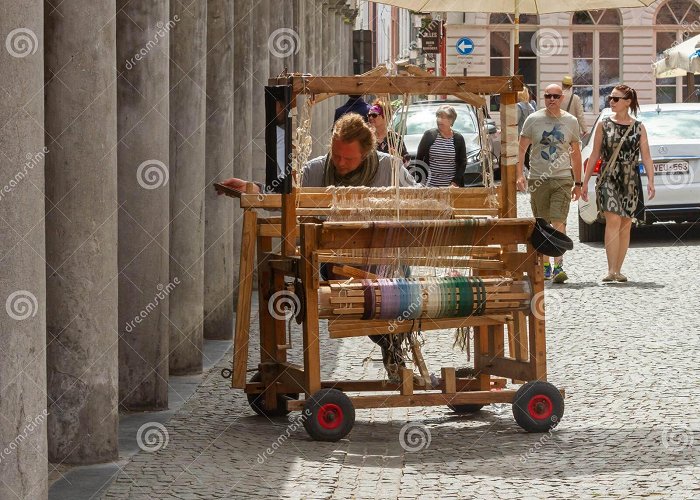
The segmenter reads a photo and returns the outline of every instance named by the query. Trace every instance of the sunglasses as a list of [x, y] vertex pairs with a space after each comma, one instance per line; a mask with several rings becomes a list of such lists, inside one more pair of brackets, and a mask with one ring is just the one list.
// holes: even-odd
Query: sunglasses
[[380, 115], [376, 113], [368, 113], [368, 117], [375, 118], [376, 118]]
[[545, 93], [544, 96], [545, 99], [552, 99], [557, 100], [562, 97], [562, 94], [551, 94]]
[[609, 100], [616, 103], [619, 102], [620, 99], [629, 99], [626, 97], [614, 96], [610, 95], [609, 97], [608, 95]]

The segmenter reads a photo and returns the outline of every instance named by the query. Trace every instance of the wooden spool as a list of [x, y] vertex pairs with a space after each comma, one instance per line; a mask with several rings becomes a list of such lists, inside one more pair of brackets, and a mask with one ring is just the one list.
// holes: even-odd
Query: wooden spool
[[[348, 283], [332, 283], [328, 286], [320, 286], [319, 291], [319, 317], [326, 319], [362, 319], [365, 301], [364, 292], [364, 286], [359, 280]], [[486, 304], [483, 314], [508, 314], [514, 311], [524, 311], [529, 309], [532, 298], [532, 292], [528, 281], [516, 281], [509, 279], [494, 278], [483, 280], [486, 293]], [[372, 285], [374, 289], [376, 317], [381, 313], [382, 293], [377, 280], [372, 280]], [[422, 295], [423, 307], [423, 312], [420, 317], [425, 318], [431, 317], [425, 312], [430, 303], [431, 296], [424, 291]], [[456, 298], [460, 297], [459, 291], [456, 286], [452, 292]], [[422, 278], [421, 283], [426, 281]]]

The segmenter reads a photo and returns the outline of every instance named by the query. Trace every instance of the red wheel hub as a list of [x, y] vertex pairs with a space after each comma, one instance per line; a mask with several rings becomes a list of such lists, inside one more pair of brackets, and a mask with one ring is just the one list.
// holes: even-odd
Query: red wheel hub
[[553, 412], [553, 404], [550, 398], [545, 395], [535, 395], [530, 400], [528, 404], [528, 411], [530, 416], [535, 419], [541, 420], [549, 418]]
[[335, 429], [341, 425], [343, 421], [343, 410], [336, 404], [332, 403], [328, 403], [321, 406], [317, 415], [317, 420], [321, 427], [330, 430]]

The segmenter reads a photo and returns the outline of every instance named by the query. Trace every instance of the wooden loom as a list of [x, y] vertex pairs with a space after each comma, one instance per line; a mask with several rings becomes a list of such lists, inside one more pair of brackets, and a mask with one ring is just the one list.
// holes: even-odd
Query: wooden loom
[[[431, 221], [413, 220], [410, 209], [402, 209], [399, 221], [324, 222], [320, 217], [331, 214], [332, 189], [294, 188], [291, 193], [279, 195], [237, 192], [219, 185], [216, 189], [239, 199], [244, 210], [239, 291], [231, 380], [234, 388], [245, 389], [254, 411], [269, 416], [285, 415], [290, 410], [309, 410], [311, 416], [303, 422], [313, 439], [337, 441], [352, 429], [355, 408], [449, 405], [456, 412], [476, 411], [487, 403], [512, 403], [517, 422], [528, 431], [544, 431], [556, 425], [563, 412], [563, 395], [546, 381], [543, 260], [529, 242], [535, 220], [507, 217], [515, 214], [514, 153], [507, 141], [514, 139], [508, 104], [514, 104], [520, 81], [506, 77], [480, 77], [418, 78], [408, 82], [404, 77], [340, 77], [300, 79], [291, 76], [284, 80], [297, 93], [332, 89], [340, 93], [457, 93], [468, 89], [478, 93], [501, 93], [503, 133], [502, 183], [497, 194], [501, 202], [496, 210], [487, 205], [488, 188], [449, 188], [450, 220]], [[470, 327], [474, 329], [474, 374], [458, 377], [454, 368], [444, 367], [437, 386], [414, 386], [412, 369], [403, 368], [399, 384], [380, 380], [320, 380], [319, 319], [327, 319], [329, 336], [334, 338]], [[451, 278], [411, 281], [411, 288], [421, 305], [421, 313], [410, 318], [382, 319], [382, 302], [389, 308], [391, 294], [371, 274], [354, 266], [388, 262], [400, 255], [401, 264], [468, 268], [478, 283]], [[286, 294], [298, 300], [297, 318], [303, 323], [304, 366], [287, 362], [286, 320], [264, 306], [277, 294]], [[258, 374], [246, 381], [254, 269], [257, 265], [261, 356]], [[347, 274], [366, 281], [322, 281], [318, 270], [325, 262], [346, 267]], [[505, 389], [506, 378], [530, 382], [517, 390]], [[281, 209], [282, 216], [259, 217], [257, 209]], [[375, 192], [366, 188], [344, 188], [360, 198]], [[440, 300], [431, 295], [431, 284], [442, 289]], [[282, 238], [281, 252], [272, 252], [275, 238]], [[408, 188], [396, 188], [389, 195], [401, 197]], [[508, 357], [505, 353], [504, 331], [508, 333]], [[346, 396], [346, 392], [374, 394]], [[369, 303], [364, 294], [373, 294]], [[464, 297], [472, 297], [469, 307]], [[307, 397], [298, 401], [300, 392]]]

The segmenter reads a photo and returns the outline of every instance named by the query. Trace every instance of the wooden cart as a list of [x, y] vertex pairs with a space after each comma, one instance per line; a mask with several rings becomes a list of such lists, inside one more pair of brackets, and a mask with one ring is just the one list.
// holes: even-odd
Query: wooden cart
[[[489, 191], [483, 188], [451, 189], [450, 200], [454, 213], [450, 220], [411, 220], [405, 212], [398, 221], [366, 222], [325, 222], [318, 217], [328, 213], [331, 195], [328, 190], [298, 189], [283, 195], [254, 195], [217, 187], [227, 194], [239, 198], [244, 211], [239, 288], [231, 387], [244, 389], [253, 410], [262, 415], [279, 416], [295, 410], [306, 410], [305, 428], [313, 439], [336, 441], [346, 436], [354, 424], [355, 409], [410, 406], [448, 406], [457, 413], [478, 411], [484, 404], [512, 402], [515, 419], [523, 429], [533, 432], [546, 432], [560, 421], [564, 408], [563, 392], [546, 382], [543, 258], [529, 243], [536, 221], [505, 217], [514, 212], [515, 194], [513, 165], [512, 126], [503, 136], [501, 206], [495, 211], [484, 204]], [[330, 338], [402, 333], [470, 327], [474, 329], [474, 372], [469, 376], [457, 376], [454, 367], [441, 367], [439, 380], [433, 385], [414, 386], [413, 371], [404, 367], [398, 384], [381, 380], [322, 380], [318, 321], [327, 319]], [[390, 292], [375, 277], [357, 266], [398, 260], [403, 264], [467, 268], [472, 276], [461, 279], [451, 277], [395, 282], [393, 290], [404, 291], [402, 306], [391, 320], [382, 313], [382, 296], [388, 312]], [[264, 306], [280, 294], [292, 298], [303, 326], [303, 366], [287, 361], [286, 320]], [[247, 381], [253, 268], [257, 268], [260, 330], [260, 362], [257, 373]], [[320, 270], [325, 263], [346, 267], [346, 275], [358, 278], [350, 281], [322, 281]], [[516, 102], [512, 78], [489, 78], [488, 85], [499, 87], [504, 105]], [[281, 208], [281, 217], [261, 217], [256, 211], [260, 209]], [[457, 89], [468, 88], [470, 77], [450, 79]], [[527, 382], [517, 390], [505, 388], [507, 379]], [[421, 305], [406, 316], [408, 296]], [[393, 92], [401, 93], [394, 79], [382, 83]], [[309, 80], [302, 87], [290, 82], [296, 91], [309, 90]], [[283, 239], [279, 252], [273, 252], [275, 238]], [[341, 85], [334, 87], [341, 93], [356, 93]], [[508, 111], [502, 111], [502, 121], [510, 123]], [[347, 188], [363, 197], [363, 188]], [[396, 188], [398, 197], [405, 188]]]

